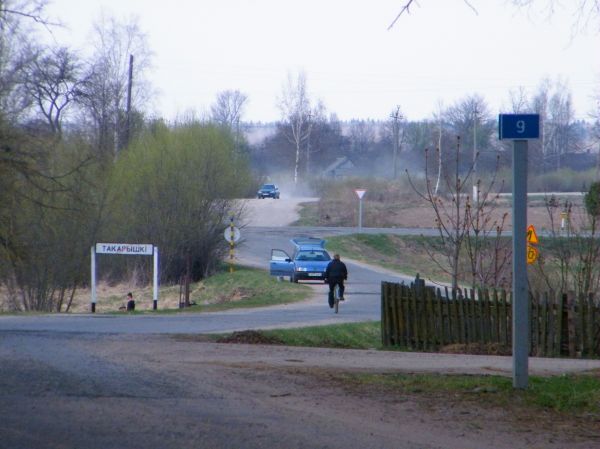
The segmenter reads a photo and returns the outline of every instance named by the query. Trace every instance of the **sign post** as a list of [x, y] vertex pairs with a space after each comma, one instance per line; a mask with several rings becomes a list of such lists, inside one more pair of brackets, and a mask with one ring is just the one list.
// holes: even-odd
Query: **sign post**
[[230, 217], [230, 225], [225, 229], [224, 234], [224, 239], [228, 242], [230, 247], [229, 252], [229, 262], [230, 270], [229, 268], [230, 273], [233, 273], [234, 251], [234, 247], [236, 242], [240, 239], [241, 235], [240, 230], [234, 226], [234, 217]]
[[539, 242], [535, 228], [532, 224], [527, 229], [527, 263], [532, 264], [536, 262], [539, 256], [539, 250], [533, 245], [537, 245]]
[[499, 114], [499, 140], [508, 139], [513, 140], [512, 161], [512, 185], [513, 203], [512, 232], [513, 244], [512, 265], [513, 269], [512, 278], [513, 285], [512, 294], [512, 330], [513, 388], [526, 389], [528, 385], [529, 319], [529, 300], [527, 280], [527, 235], [526, 231], [527, 213], [527, 188], [528, 140], [539, 138], [539, 114]]
[[158, 247], [148, 244], [111, 243], [99, 243], [91, 247], [91, 312], [95, 314], [97, 301], [96, 292], [96, 254], [140, 255], [152, 255], [154, 259], [153, 262], [153, 310], [157, 310], [158, 294]]
[[366, 189], [355, 189], [355, 193], [356, 193], [359, 199], [359, 205], [358, 226], [358, 231], [361, 232], [362, 228], [362, 199], [365, 193], [366, 193]]

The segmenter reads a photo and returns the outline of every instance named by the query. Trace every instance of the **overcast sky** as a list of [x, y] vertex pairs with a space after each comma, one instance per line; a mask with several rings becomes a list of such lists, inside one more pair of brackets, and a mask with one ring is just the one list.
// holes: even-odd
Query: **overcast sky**
[[342, 119], [362, 118], [385, 119], [398, 104], [409, 121], [429, 117], [441, 101], [447, 107], [465, 95], [477, 93], [487, 100], [493, 113], [507, 112], [509, 90], [522, 86], [532, 91], [544, 77], [568, 81], [578, 118], [587, 118], [600, 88], [600, 34], [595, 26], [584, 33], [573, 34], [571, 11], [559, 9], [550, 20], [538, 11], [520, 11], [509, 6], [507, 0], [470, 0], [477, 14], [461, 0], [422, 0], [391, 29], [387, 29], [404, 3], [400, 0], [169, 0], [52, 0], [47, 13], [59, 18], [69, 29], [53, 33], [59, 42], [84, 50], [92, 24], [104, 12], [122, 19], [136, 16], [154, 54], [154, 67], [149, 77], [159, 94], [153, 105], [155, 113], [168, 119], [193, 111], [201, 114], [207, 111], [219, 91], [236, 88], [249, 96], [244, 120], [273, 121], [278, 119], [277, 98], [289, 73], [305, 72], [309, 93]]

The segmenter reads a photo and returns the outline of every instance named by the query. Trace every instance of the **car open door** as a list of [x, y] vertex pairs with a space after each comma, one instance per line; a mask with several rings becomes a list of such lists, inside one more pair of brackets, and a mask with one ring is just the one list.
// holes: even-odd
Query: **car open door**
[[271, 249], [270, 274], [274, 276], [287, 276], [291, 277], [294, 273], [294, 264], [288, 254], [284, 250], [276, 249]]

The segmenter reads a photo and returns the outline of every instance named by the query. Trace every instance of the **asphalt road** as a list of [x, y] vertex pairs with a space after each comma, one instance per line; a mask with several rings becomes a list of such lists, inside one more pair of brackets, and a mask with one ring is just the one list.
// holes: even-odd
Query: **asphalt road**
[[[327, 286], [321, 282], [307, 283], [313, 286], [315, 295], [311, 300], [301, 303], [254, 309], [240, 309], [229, 311], [202, 314], [196, 313], [182, 313], [174, 315], [146, 315], [140, 316], [85, 314], [59, 314], [27, 316], [0, 316], [0, 331], [48, 331], [82, 333], [157, 334], [200, 333], [220, 333], [251, 329], [264, 329], [282, 327], [295, 327], [334, 323], [380, 320], [380, 281], [410, 282], [412, 278], [398, 276], [388, 271], [347, 261], [349, 276], [345, 301], [340, 308], [340, 313], [335, 315], [327, 305]], [[268, 270], [271, 248], [279, 248], [291, 251], [290, 238], [300, 235], [309, 235], [317, 237], [356, 232], [354, 228], [305, 228], [283, 227], [271, 228], [249, 227], [242, 230], [244, 240], [237, 251], [240, 262]]]
[[[0, 316], [0, 449], [119, 448], [123, 449], [204, 448], [296, 448], [513, 449], [517, 448], [588, 449], [597, 446], [597, 431], [590, 427], [582, 436], [569, 430], [569, 424], [557, 430], [555, 424], [516, 418], [504, 412], [449, 400], [357, 387], [330, 381], [333, 374], [352, 372], [409, 373], [420, 372], [510, 375], [511, 358], [433, 354], [205, 343], [183, 334], [190, 334], [379, 319], [381, 280], [410, 281], [386, 271], [346, 261], [349, 268], [347, 299], [336, 316], [326, 304], [326, 285], [314, 283], [315, 297], [301, 304], [214, 313], [185, 313], [173, 315], [120, 316], [95, 314]], [[285, 228], [246, 227], [242, 231], [245, 241], [237, 251], [241, 262], [267, 269], [271, 248], [291, 249], [289, 238], [305, 233], [318, 237], [357, 231], [353, 229]], [[600, 369], [600, 360], [530, 359], [531, 374], [547, 375]]]

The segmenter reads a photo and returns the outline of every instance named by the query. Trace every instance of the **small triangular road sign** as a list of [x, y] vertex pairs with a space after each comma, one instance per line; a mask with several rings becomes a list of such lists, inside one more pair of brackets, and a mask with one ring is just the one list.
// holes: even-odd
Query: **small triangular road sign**
[[534, 226], [533, 225], [529, 225], [527, 229], [527, 242], [530, 244], [538, 244], [539, 242], [537, 234]]

